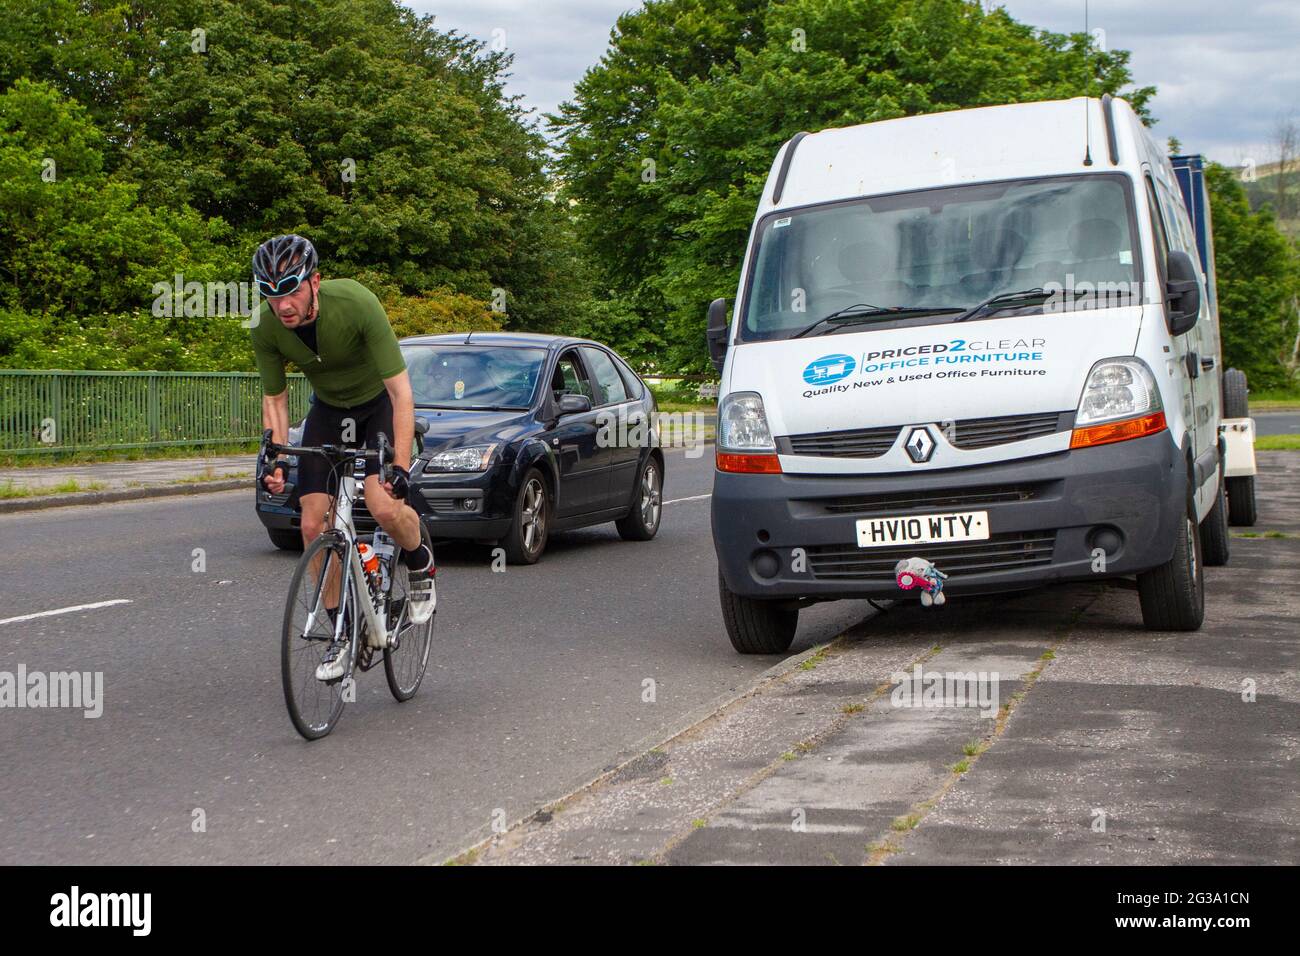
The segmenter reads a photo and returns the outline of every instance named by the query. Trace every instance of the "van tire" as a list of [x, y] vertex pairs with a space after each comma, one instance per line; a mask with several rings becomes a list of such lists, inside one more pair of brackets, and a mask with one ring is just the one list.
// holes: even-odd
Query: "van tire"
[[1229, 563], [1230, 551], [1230, 539], [1228, 523], [1228, 507], [1223, 480], [1219, 485], [1214, 505], [1200, 526], [1200, 531], [1203, 559], [1205, 566], [1224, 566]]
[[797, 628], [799, 609], [781, 606], [778, 602], [751, 599], [730, 592], [719, 570], [718, 582], [721, 610], [729, 638], [735, 650], [743, 654], [781, 654], [789, 649]]
[[1136, 575], [1143, 621], [1148, 630], [1173, 631], [1190, 631], [1199, 629], [1204, 619], [1204, 578], [1201, 539], [1196, 519], [1194, 503], [1189, 500], [1186, 506], [1184, 518], [1176, 536], [1174, 552], [1170, 560], [1163, 565]]

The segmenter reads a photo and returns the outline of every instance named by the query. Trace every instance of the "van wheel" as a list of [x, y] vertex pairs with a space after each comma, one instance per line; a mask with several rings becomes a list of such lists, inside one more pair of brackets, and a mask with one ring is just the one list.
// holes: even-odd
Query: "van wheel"
[[1223, 566], [1228, 564], [1230, 555], [1230, 539], [1228, 523], [1228, 505], [1222, 480], [1213, 506], [1200, 527], [1200, 535], [1204, 562], [1206, 566]]
[[798, 624], [798, 609], [781, 606], [775, 602], [747, 598], [731, 593], [719, 571], [718, 583], [721, 608], [728, 635], [735, 650], [743, 654], [783, 654], [791, 645]]
[[1171, 559], [1163, 565], [1137, 575], [1139, 595], [1144, 625], [1149, 630], [1174, 630], [1187, 631], [1200, 629], [1204, 616], [1204, 577], [1201, 541], [1193, 503], [1189, 500]]
[[525, 475], [517, 497], [512, 524], [502, 543], [508, 564], [535, 564], [545, 548], [549, 534], [551, 504], [545, 479], [538, 469], [532, 468]]

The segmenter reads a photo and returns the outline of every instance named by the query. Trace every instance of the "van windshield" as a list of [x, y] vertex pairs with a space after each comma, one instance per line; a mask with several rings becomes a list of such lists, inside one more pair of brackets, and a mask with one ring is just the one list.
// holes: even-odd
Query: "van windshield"
[[991, 316], [1055, 309], [1065, 301], [1072, 310], [1138, 303], [1139, 257], [1134, 231], [1131, 192], [1126, 176], [1095, 174], [1078, 176], [955, 186], [868, 198], [773, 214], [762, 220], [752, 260], [740, 331], [742, 341], [789, 338], [829, 315], [838, 317], [814, 330], [818, 333], [853, 331], [908, 315], [923, 322], [949, 322], [964, 310], [999, 295], [1039, 287], [1060, 293], [1054, 301], [1012, 299], [988, 311]]

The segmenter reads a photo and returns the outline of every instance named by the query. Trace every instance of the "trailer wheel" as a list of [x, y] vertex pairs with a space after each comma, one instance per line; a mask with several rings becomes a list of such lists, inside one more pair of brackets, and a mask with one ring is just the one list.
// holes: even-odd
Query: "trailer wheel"
[[744, 654], [780, 654], [789, 649], [797, 628], [799, 610], [782, 606], [776, 602], [752, 599], [735, 594], [728, 589], [719, 570], [718, 583], [721, 608], [729, 639], [737, 652]]
[[[1231, 525], [1249, 527], [1256, 523], [1257, 515], [1255, 484], [1255, 476], [1239, 476], [1227, 478], [1225, 483], [1228, 502], [1228, 520]], [[1227, 369], [1223, 377], [1223, 418], [1249, 418], [1249, 412], [1247, 378], [1245, 374], [1237, 369]]]

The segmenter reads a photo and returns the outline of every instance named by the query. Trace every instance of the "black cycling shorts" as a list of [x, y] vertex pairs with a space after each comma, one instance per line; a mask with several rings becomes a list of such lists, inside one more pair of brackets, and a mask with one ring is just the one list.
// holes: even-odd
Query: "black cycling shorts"
[[[362, 404], [348, 408], [331, 406], [316, 398], [305, 420], [301, 444], [308, 447], [330, 444], [378, 448], [377, 434], [384, 432], [391, 446], [393, 439], [393, 405], [385, 388], [374, 398]], [[334, 478], [330, 476], [331, 465], [322, 455], [299, 455], [298, 462], [298, 482], [294, 492], [299, 496], [314, 493], [337, 494], [340, 478], [345, 472], [341, 466]], [[365, 475], [378, 475], [380, 468], [378, 458], [366, 458]], [[343, 432], [348, 418], [356, 423], [345, 443]]]

